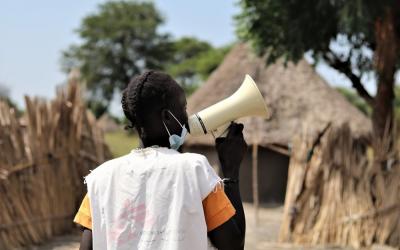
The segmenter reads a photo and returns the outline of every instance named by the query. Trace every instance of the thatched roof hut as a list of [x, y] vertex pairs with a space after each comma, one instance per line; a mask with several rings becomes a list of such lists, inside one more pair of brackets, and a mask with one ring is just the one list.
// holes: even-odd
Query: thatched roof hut
[[121, 128], [113, 118], [107, 113], [104, 113], [98, 120], [98, 126], [105, 132], [114, 132], [121, 129]]
[[[256, 142], [262, 145], [277, 145], [286, 146], [303, 126], [311, 136], [321, 131], [329, 121], [337, 125], [348, 123], [355, 134], [360, 135], [365, 134], [372, 128], [369, 119], [345, 99], [342, 95], [332, 88], [317, 74], [312, 66], [303, 59], [296, 65], [290, 62], [285, 67], [282, 61], [268, 66], [265, 65], [265, 60], [254, 55], [246, 44], [239, 44], [233, 48], [218, 68], [210, 77], [188, 100], [188, 113], [194, 113], [229, 96], [237, 90], [243, 81], [245, 74], [252, 76], [263, 95], [268, 106], [273, 114], [270, 119], [262, 120], [247, 118], [241, 120], [245, 125], [245, 136], [248, 143], [252, 144]], [[191, 138], [187, 139], [187, 145], [197, 144], [208, 145], [213, 145], [212, 137], [204, 137]]]
[[[249, 74], [254, 79], [263, 95], [271, 113], [270, 119], [250, 118], [243, 118], [239, 120], [245, 124], [244, 136], [249, 145], [257, 144], [269, 152], [265, 155], [267, 159], [265, 163], [270, 167], [276, 157], [270, 154], [278, 152], [285, 155], [286, 159], [279, 155], [276, 165], [287, 165], [279, 170], [286, 169], [286, 173], [281, 173], [287, 176], [288, 152], [288, 146], [296, 134], [305, 133], [312, 138], [317, 136], [330, 122], [332, 126], [348, 123], [354, 135], [359, 136], [368, 134], [371, 129], [370, 120], [339, 93], [328, 85], [315, 71], [313, 67], [303, 59], [295, 65], [291, 61], [285, 66], [282, 60], [272, 65], [266, 65], [264, 58], [256, 57], [247, 44], [238, 44], [230, 52], [221, 64], [212, 74], [207, 81], [188, 99], [188, 113], [192, 114], [229, 96], [237, 90], [243, 81], [245, 74]], [[214, 140], [212, 136], [192, 137], [188, 136], [184, 147], [189, 151], [196, 151], [206, 154], [211, 162], [217, 162], [216, 157], [213, 153]], [[262, 152], [259, 156], [259, 166], [263, 165]], [[244, 164], [251, 164], [251, 156], [250, 161]], [[263, 173], [273, 175], [274, 173]], [[285, 188], [286, 183], [281, 187]], [[248, 168], [246, 171], [251, 172]], [[243, 173], [249, 177], [247, 173]]]

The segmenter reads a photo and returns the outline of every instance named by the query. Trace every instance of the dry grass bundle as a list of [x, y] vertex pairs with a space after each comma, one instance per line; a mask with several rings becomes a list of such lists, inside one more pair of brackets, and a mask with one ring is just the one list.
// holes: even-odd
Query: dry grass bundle
[[289, 177], [284, 212], [284, 217], [280, 233], [280, 241], [290, 241], [301, 244], [325, 244], [350, 245], [356, 248], [370, 246], [374, 243], [387, 244], [399, 247], [400, 243], [400, 165], [398, 152], [388, 152], [387, 142], [381, 141], [382, 152], [376, 152], [374, 157], [365, 140], [353, 138], [349, 128], [345, 126], [341, 128], [329, 128], [321, 138], [321, 142], [314, 147], [312, 158], [308, 157], [313, 143], [298, 139], [294, 145], [289, 168]]
[[51, 102], [26, 97], [26, 114], [22, 123], [18, 120], [14, 110], [9, 108], [5, 103], [0, 103], [0, 245], [0, 249], [8, 249], [40, 243], [55, 235], [71, 230], [73, 226], [72, 220], [85, 191], [82, 177], [97, 165], [111, 156], [104, 142], [102, 132], [98, 127], [94, 116], [87, 111], [81, 98], [79, 87], [76, 82], [71, 82], [66, 89], [59, 90], [56, 99]]

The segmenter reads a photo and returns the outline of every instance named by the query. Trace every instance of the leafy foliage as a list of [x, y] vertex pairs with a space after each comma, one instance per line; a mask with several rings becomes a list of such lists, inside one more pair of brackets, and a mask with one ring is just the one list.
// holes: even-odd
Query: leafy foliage
[[[353, 64], [361, 73], [371, 69], [371, 59], [363, 52], [368, 50], [373, 51], [376, 45], [374, 33], [374, 21], [383, 16], [386, 6], [393, 6], [395, 1], [385, 0], [377, 2], [372, 0], [364, 1], [345, 1], [339, 0], [327, 1], [309, 0], [303, 1], [269, 0], [261, 1], [241, 0], [242, 13], [237, 16], [238, 33], [241, 38], [251, 41], [259, 53], [269, 52], [269, 61], [272, 62], [283, 56], [287, 60], [299, 61], [306, 51], [311, 51], [316, 59], [321, 59], [324, 54], [331, 53], [343, 59], [347, 57], [354, 57]], [[339, 51], [334, 51], [335, 45], [346, 47]]]
[[96, 100], [95, 105], [97, 108], [99, 103], [107, 107], [114, 94], [114, 91], [124, 89], [126, 85], [133, 76], [140, 73], [146, 68], [157, 69], [162, 69], [165, 61], [169, 59], [172, 51], [170, 39], [168, 34], [160, 34], [157, 30], [164, 20], [152, 3], [148, 2], [120, 1], [111, 1], [100, 5], [98, 12], [88, 16], [83, 19], [81, 26], [77, 31], [83, 41], [82, 45], [78, 46], [74, 45], [64, 52], [62, 64], [63, 70], [68, 72], [71, 68], [76, 67], [80, 68], [81, 73], [91, 94], [90, 98]]
[[[373, 134], [374, 138], [381, 138], [385, 133], [385, 129], [392, 120], [393, 116], [394, 86], [394, 72], [399, 69], [400, 63], [400, 2], [392, 0], [372, 1], [374, 0], [356, 1], [332, 0], [328, 1], [310, 0], [301, 1], [275, 0], [256, 1], [250, 0], [239, 0], [243, 10], [237, 17], [238, 33], [241, 38], [251, 42], [259, 54], [268, 54], [267, 62], [271, 63], [282, 57], [287, 61], [290, 60], [295, 62], [303, 58], [304, 52], [309, 52], [314, 58], [316, 63], [323, 61], [347, 77], [358, 94], [372, 109]], [[374, 72], [377, 77], [377, 93], [373, 98], [363, 86], [361, 79]]]
[[62, 70], [68, 73], [74, 68], [79, 68], [81, 76], [86, 84], [88, 95], [88, 107], [99, 117], [106, 112], [115, 93], [123, 90], [133, 76], [142, 73], [145, 69], [162, 70], [166, 71], [176, 78], [188, 94], [192, 93], [197, 87], [220, 63], [229, 48], [215, 48], [208, 43], [195, 38], [185, 37], [174, 41], [168, 33], [160, 33], [159, 28], [165, 21], [152, 2], [122, 1], [111, 1], [100, 5], [98, 11], [84, 18], [80, 27], [77, 31], [82, 40], [82, 45], [72, 45], [62, 53]]
[[[345, 1], [341, 0], [325, 1], [312, 0], [300, 1], [274, 0], [259, 1], [241, 0], [242, 13], [237, 16], [238, 34], [242, 39], [251, 41], [259, 54], [268, 53], [268, 62], [270, 63], [281, 57], [287, 60], [297, 61], [303, 58], [304, 52], [309, 52], [314, 58], [316, 63], [323, 61], [349, 78], [359, 95], [365, 99], [371, 106], [373, 99], [362, 85], [361, 79], [365, 74], [369, 74], [374, 70], [374, 52], [377, 46], [375, 24], [376, 20], [384, 18], [385, 10], [392, 8], [398, 12], [400, 11], [395, 1], [390, 0], [376, 1], [371, 0], [363, 1]], [[396, 18], [396, 32], [400, 35], [400, 18]]]
[[189, 96], [198, 86], [201, 82], [205, 80], [220, 63], [229, 50], [229, 47], [213, 48], [209, 43], [188, 37], [184, 37], [174, 42], [174, 51], [173, 56], [165, 70], [174, 77], [183, 87]]

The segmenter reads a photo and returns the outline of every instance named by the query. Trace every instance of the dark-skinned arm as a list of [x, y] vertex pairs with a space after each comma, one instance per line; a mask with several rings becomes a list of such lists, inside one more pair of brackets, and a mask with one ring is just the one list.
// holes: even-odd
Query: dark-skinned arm
[[91, 250], [93, 249], [92, 244], [92, 230], [91, 230], [87, 228], [83, 228], [83, 231], [80, 246], [79, 250]]
[[[239, 189], [239, 182], [226, 184], [224, 187], [224, 191], [234, 207], [236, 211], [235, 215], [225, 223], [208, 233], [210, 240], [214, 246], [220, 250], [228, 250], [244, 249], [245, 235], [245, 231], [246, 227], [245, 222], [245, 217]], [[233, 180], [239, 180], [239, 171], [241, 162], [247, 150], [247, 145], [243, 137], [243, 124], [231, 123], [228, 134], [226, 138], [216, 138], [216, 147], [221, 165], [221, 167], [224, 177]]]

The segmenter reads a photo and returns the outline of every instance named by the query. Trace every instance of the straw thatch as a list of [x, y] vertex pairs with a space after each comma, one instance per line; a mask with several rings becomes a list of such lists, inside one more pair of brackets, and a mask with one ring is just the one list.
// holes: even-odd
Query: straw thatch
[[[314, 153], [310, 159], [309, 150], [315, 143], [306, 137], [299, 137], [294, 141], [293, 152], [290, 162], [288, 186], [285, 201], [284, 214], [280, 232], [280, 240], [303, 244], [325, 244], [348, 245], [358, 248], [373, 245], [374, 243], [387, 244], [400, 247], [400, 168], [398, 151], [387, 153], [387, 163], [383, 166], [371, 153], [365, 141], [353, 138], [349, 127], [345, 125], [339, 128], [329, 128], [322, 136], [320, 142], [315, 148]], [[385, 149], [391, 140], [385, 139], [378, 148]]]
[[52, 102], [26, 97], [26, 114], [22, 125], [17, 118], [14, 110], [4, 103], [0, 101], [0, 245], [0, 249], [9, 249], [41, 243], [53, 236], [73, 229], [72, 219], [82, 199], [85, 189], [82, 176], [87, 175], [89, 171], [107, 159], [111, 156], [108, 149], [104, 143], [101, 129], [97, 126], [95, 117], [91, 113], [87, 112], [84, 104], [80, 97], [80, 91], [77, 83], [71, 83], [66, 90], [60, 90], [56, 99]]
[[[262, 146], [278, 145], [286, 147], [293, 137], [300, 132], [302, 127], [307, 127], [307, 133], [312, 137], [317, 134], [330, 122], [334, 125], [349, 123], [353, 134], [358, 135], [367, 134], [371, 128], [370, 120], [352, 105], [339, 93], [328, 85], [305, 60], [301, 60], [298, 64], [288, 63], [286, 68], [282, 60], [266, 67], [265, 59], [254, 55], [247, 44], [238, 44], [230, 52], [219, 67], [214, 71], [205, 84], [200, 87], [188, 100], [188, 113], [194, 113], [229, 96], [238, 89], [244, 78], [245, 74], [249, 74], [254, 79], [263, 95], [272, 115], [268, 121], [257, 118], [246, 118], [238, 120], [245, 123], [245, 129], [244, 133], [246, 141], [250, 144], [256, 143]], [[213, 138], [210, 136], [194, 138], [190, 136], [187, 140], [186, 145], [213, 145]]]

